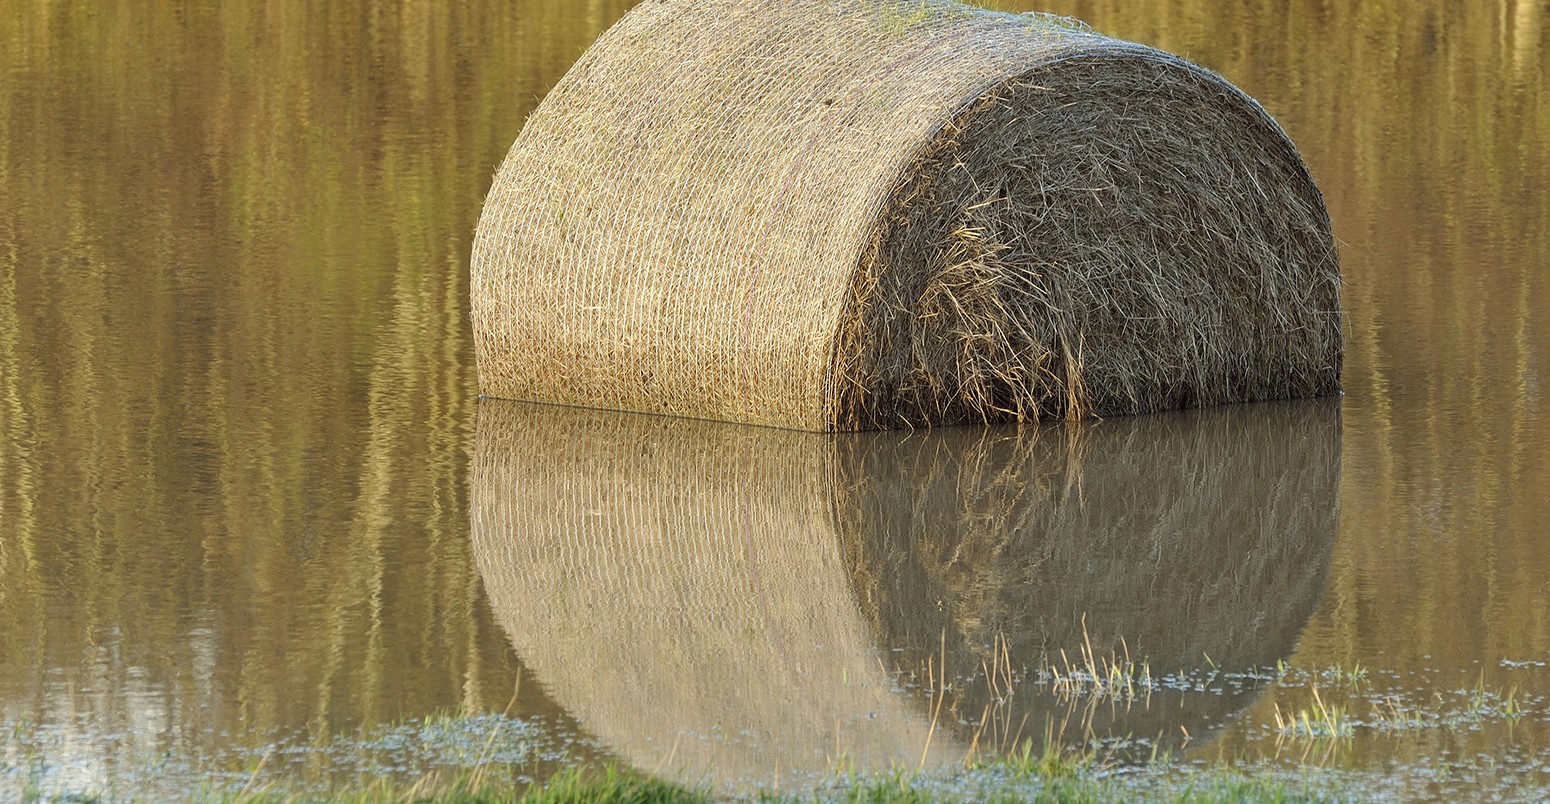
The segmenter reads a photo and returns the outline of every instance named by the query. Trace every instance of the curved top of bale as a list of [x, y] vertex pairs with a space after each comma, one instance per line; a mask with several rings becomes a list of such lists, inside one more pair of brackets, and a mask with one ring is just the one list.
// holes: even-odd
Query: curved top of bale
[[1288, 138], [1258, 104], [1209, 71], [1157, 50], [1106, 38], [1053, 17], [979, 11], [941, 0], [664, 0], [640, 4], [594, 44], [532, 114], [495, 178], [475, 236], [471, 290], [481, 390], [487, 395], [821, 429], [850, 429], [1050, 415], [1079, 416], [1332, 392], [1339, 385], [1338, 265], [1322, 200]]

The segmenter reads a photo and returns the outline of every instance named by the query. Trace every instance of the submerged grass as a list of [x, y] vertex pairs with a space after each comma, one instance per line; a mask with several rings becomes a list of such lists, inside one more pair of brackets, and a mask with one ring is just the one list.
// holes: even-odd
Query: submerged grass
[[1418, 709], [1407, 707], [1398, 695], [1385, 696], [1374, 704], [1373, 722], [1376, 727], [1393, 730], [1409, 730], [1426, 728], [1427, 722]]
[[[1303, 787], [1283, 779], [1232, 769], [1178, 771], [1160, 767], [1149, 773], [1105, 776], [1083, 767], [1061, 764], [1052, 771], [1044, 766], [1044, 758], [1018, 755], [944, 776], [901, 769], [882, 774], [839, 778], [815, 791], [801, 796], [761, 790], [747, 797], [762, 802], [830, 801], [863, 804], [870, 802], [947, 802], [976, 801], [1097, 802], [1141, 799], [1186, 802], [1265, 802], [1324, 801], [1337, 799], [1322, 784]], [[519, 790], [504, 785], [478, 784], [466, 775], [446, 785], [416, 783], [407, 787], [385, 782], [355, 790], [312, 796], [295, 796], [263, 791], [196, 799], [214, 804], [287, 804], [307, 802], [335, 802], [357, 804], [525, 802], [552, 804], [560, 802], [589, 802], [631, 804], [699, 803], [714, 800], [710, 792], [686, 788], [629, 770], [608, 767], [598, 771], [566, 770], [540, 785]]]
[[209, 794], [195, 799], [213, 804], [306, 804], [310, 802], [338, 802], [342, 804], [394, 804], [416, 802], [446, 802], [450, 804], [479, 804], [516, 801], [537, 804], [556, 804], [560, 802], [619, 802], [623, 804], [655, 804], [667, 802], [703, 802], [711, 800], [708, 792], [691, 789], [644, 774], [610, 765], [599, 770], [571, 768], [560, 771], [541, 785], [525, 786], [510, 777], [486, 774], [479, 768], [461, 771], [448, 777], [431, 774], [408, 784], [382, 779], [356, 789], [331, 791], [327, 793], [297, 793], [271, 789]]
[[[1118, 766], [1102, 756], [1089, 733], [1080, 743], [1066, 744], [1054, 727], [1046, 727], [1044, 741], [1024, 740], [1007, 753], [981, 755], [962, 765], [932, 769], [898, 768], [882, 773], [839, 773], [807, 793], [768, 789], [744, 791], [738, 797], [765, 802], [804, 801], [874, 802], [999, 801], [1082, 802], [1138, 800], [1192, 802], [1240, 801], [1271, 802], [1348, 800], [1355, 798], [1404, 798], [1418, 789], [1402, 778], [1325, 769], [1317, 765], [1237, 764], [1225, 760], [1205, 767], [1160, 758], [1138, 765]], [[429, 774], [413, 779], [378, 778], [326, 791], [299, 792], [276, 785], [196, 792], [188, 800], [221, 804], [302, 804], [309, 801], [366, 804], [409, 802], [640, 802], [701, 802], [725, 798], [727, 791], [688, 787], [620, 766], [569, 767], [535, 784], [510, 766], [496, 765]], [[1320, 696], [1306, 709], [1297, 713], [1291, 730], [1315, 748], [1345, 743], [1328, 735], [1348, 734], [1352, 726], [1338, 706], [1332, 706]], [[158, 800], [104, 794], [53, 794], [42, 784], [29, 784], [20, 791], [22, 801], [80, 801]], [[1522, 778], [1506, 791], [1532, 799], [1545, 792]], [[1466, 773], [1469, 767], [1449, 765], [1427, 769], [1427, 773]], [[6, 768], [0, 765], [0, 799], [6, 796]]]
[[1132, 659], [1126, 642], [1121, 639], [1121, 649], [1106, 656], [1098, 656], [1094, 651], [1084, 615], [1082, 622], [1083, 641], [1078, 658], [1074, 663], [1062, 648], [1060, 652], [1060, 664], [1049, 667], [1047, 672], [1052, 681], [1052, 687], [1057, 694], [1067, 698], [1080, 697], [1107, 698], [1130, 701], [1150, 693], [1157, 685], [1146, 662], [1138, 662]]
[[1515, 722], [1523, 716], [1523, 707], [1518, 698], [1519, 692], [1515, 686], [1504, 693], [1487, 688], [1483, 671], [1470, 695], [1466, 712], [1468, 716], [1478, 718], [1499, 717], [1509, 722]]
[[1278, 704], [1274, 705], [1273, 714], [1277, 730], [1283, 737], [1322, 739], [1340, 739], [1352, 737], [1353, 727], [1344, 706], [1326, 704], [1317, 687], [1311, 687], [1313, 701], [1311, 705], [1284, 713]]
[[[1402, 691], [1367, 693], [1367, 673], [1359, 667], [1304, 670], [1282, 664], [1258, 677], [1293, 697], [1269, 705], [1268, 723], [1250, 724], [1246, 734], [1276, 741], [1275, 759], [1256, 759], [1253, 751], [1233, 757], [1220, 755], [1203, 765], [1175, 759], [1169, 750], [1155, 751], [1151, 759], [1117, 761], [1112, 744], [1095, 733], [1089, 721], [1067, 733], [1069, 723], [1050, 717], [1041, 728], [988, 711], [969, 750], [960, 763], [932, 768], [899, 766], [884, 772], [859, 772], [843, 764], [832, 767], [827, 778], [801, 790], [688, 786], [619, 765], [594, 766], [576, 756], [564, 762], [502, 759], [495, 735], [509, 731], [509, 720], [471, 713], [429, 717], [400, 724], [396, 731], [454, 732], [472, 762], [414, 776], [363, 774], [333, 787], [292, 787], [275, 768], [285, 750], [273, 749], [253, 758], [234, 781], [176, 794], [176, 798], [220, 804], [316, 802], [697, 802], [736, 797], [764, 801], [922, 802], [929, 801], [1317, 801], [1359, 798], [1402, 799], [1479, 789], [1484, 779], [1492, 796], [1550, 801], [1549, 791], [1531, 763], [1513, 770], [1512, 761], [1437, 758], [1405, 769], [1376, 772], [1330, 767], [1330, 758], [1349, 752], [1353, 737], [1412, 730], [1474, 729], [1487, 720], [1511, 724], [1544, 710], [1540, 698], [1488, 684], [1483, 674], [1473, 685], [1422, 700]], [[9, 728], [14, 751], [0, 755], [0, 800], [77, 801], [163, 800], [170, 796], [132, 789], [67, 790], [58, 786], [47, 747], [34, 745], [22, 723]], [[1054, 680], [1024, 676], [1013, 668], [1003, 639], [984, 664], [985, 681], [996, 700], [1011, 700], [1029, 683], [1059, 697]], [[1104, 667], [1142, 667], [1120, 653], [1103, 660], [1088, 648], [1066, 674], [1108, 679]], [[955, 681], [929, 671], [932, 713], [945, 718], [941, 701]], [[1080, 686], [1084, 701], [1112, 701], [1123, 683]], [[1174, 683], [1171, 676], [1158, 682], [1164, 689]], [[1208, 659], [1214, 680], [1220, 670]]]

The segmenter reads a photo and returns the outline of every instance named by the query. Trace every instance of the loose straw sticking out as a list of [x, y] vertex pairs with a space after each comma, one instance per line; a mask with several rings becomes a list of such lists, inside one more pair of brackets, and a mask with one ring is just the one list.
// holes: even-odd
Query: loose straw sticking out
[[663, 0], [640, 5], [597, 41], [533, 113], [494, 180], [474, 241], [471, 292], [481, 389], [486, 395], [826, 430], [863, 429], [1041, 417], [1069, 418], [1329, 393], [1339, 389], [1339, 267], [1322, 199], [1288, 138], [1259, 105], [1215, 74], [1159, 51], [1107, 38], [1058, 18], [980, 11], [942, 0]]

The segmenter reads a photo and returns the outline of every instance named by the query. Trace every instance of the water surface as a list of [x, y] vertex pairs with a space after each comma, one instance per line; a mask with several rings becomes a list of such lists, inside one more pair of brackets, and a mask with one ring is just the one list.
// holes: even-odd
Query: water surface
[[[0, 444], [0, 791], [179, 794], [208, 785], [324, 784], [496, 761], [537, 779], [566, 764], [614, 762], [713, 786], [800, 781], [838, 769], [953, 760], [1060, 724], [1104, 740], [1118, 764], [1168, 750], [1185, 761], [1328, 767], [1395, 796], [1524, 791], [1550, 784], [1550, 465], [1544, 382], [1550, 370], [1550, 61], [1543, 1], [1336, 6], [1312, 2], [1050, 2], [1105, 32], [1189, 55], [1255, 95], [1288, 129], [1324, 192], [1341, 245], [1348, 323], [1342, 399], [1111, 421], [1097, 427], [833, 438], [476, 402], [466, 302], [468, 245], [491, 174], [536, 100], [628, 2], [476, 4], [361, 9], [297, 4], [96, 8], [0, 2]], [[1090, 641], [1096, 655], [1139, 659], [1158, 682], [1145, 696], [1061, 695], [1048, 670]], [[1349, 713], [1350, 738], [1320, 741], [1277, 729], [1276, 715], [1308, 708], [1314, 691]]]

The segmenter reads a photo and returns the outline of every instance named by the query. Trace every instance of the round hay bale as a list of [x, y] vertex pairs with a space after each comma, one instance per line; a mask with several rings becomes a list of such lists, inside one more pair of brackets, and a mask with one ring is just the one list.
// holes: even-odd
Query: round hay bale
[[1257, 103], [1214, 73], [1161, 51], [1104, 37], [1062, 18], [981, 11], [943, 0], [662, 0], [640, 4], [589, 49], [531, 115], [494, 179], [473, 244], [471, 299], [481, 391], [484, 395], [828, 430], [1133, 413], [1165, 408], [1328, 394], [1338, 390], [1341, 352], [1338, 260], [1321, 196], [1287, 135]]

